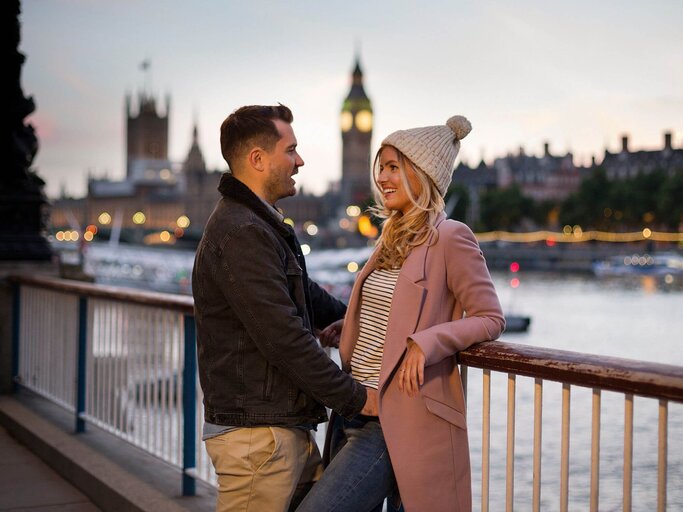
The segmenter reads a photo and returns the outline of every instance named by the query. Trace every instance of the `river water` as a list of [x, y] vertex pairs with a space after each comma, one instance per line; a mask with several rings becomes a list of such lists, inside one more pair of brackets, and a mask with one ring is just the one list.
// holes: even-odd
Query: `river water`
[[[500, 341], [683, 366], [683, 290], [681, 286], [662, 288], [656, 281], [646, 278], [603, 281], [588, 275], [555, 275], [517, 272], [514, 276], [510, 273], [492, 273], [505, 312], [529, 316], [532, 324], [526, 333], [504, 333]], [[86, 257], [86, 267], [95, 273], [99, 282], [188, 293], [193, 254], [185, 251], [132, 249], [121, 247], [114, 254], [104, 246], [92, 246]], [[647, 512], [657, 509], [657, 455], [658, 401], [635, 396], [634, 407], [633, 487], [633, 510]], [[602, 396], [600, 448], [600, 511], [622, 510], [622, 492], [624, 437], [624, 395], [606, 392]], [[591, 446], [591, 390], [572, 386], [571, 403], [569, 511], [589, 510]], [[542, 511], [554, 511], [560, 508], [561, 383], [545, 382], [543, 392], [542, 480]], [[514, 503], [517, 510], [531, 510], [533, 454], [533, 379], [518, 377], [516, 396]], [[491, 381], [490, 492], [490, 511], [505, 510], [507, 411], [507, 375], [493, 373]], [[668, 430], [668, 510], [683, 510], [683, 404], [670, 403]], [[481, 510], [481, 435], [482, 371], [470, 368], [468, 380], [468, 412], [475, 510]], [[368, 251], [342, 253], [338, 251], [327, 255], [313, 254], [308, 258], [311, 275], [339, 295], [348, 295], [351, 278], [345, 269], [347, 261], [363, 260]], [[512, 277], [519, 279], [519, 287], [512, 288], [509, 282]], [[322, 442], [324, 429], [320, 429], [317, 441]]]
[[[504, 334], [501, 341], [683, 366], [683, 294], [680, 290], [662, 289], [650, 279], [601, 281], [589, 276], [529, 274], [517, 275], [521, 283], [515, 290], [509, 286], [510, 274], [493, 274], [504, 310], [531, 316], [529, 332]], [[657, 456], [658, 400], [634, 397], [633, 511], [657, 510]], [[624, 396], [616, 393], [603, 392], [601, 414], [600, 511], [622, 510], [623, 447], [624, 439]], [[569, 510], [589, 510], [591, 443], [591, 389], [571, 387], [571, 404]], [[545, 382], [543, 392], [542, 510], [559, 510], [560, 494], [561, 411], [561, 387], [559, 383]], [[517, 510], [531, 510], [533, 454], [533, 379], [518, 377], [516, 398], [515, 505]], [[490, 511], [503, 510], [505, 495], [507, 376], [494, 373], [492, 377]], [[669, 403], [668, 510], [683, 510], [683, 404]], [[468, 419], [472, 451], [474, 501], [479, 500], [481, 488], [481, 371], [470, 368], [468, 382]]]

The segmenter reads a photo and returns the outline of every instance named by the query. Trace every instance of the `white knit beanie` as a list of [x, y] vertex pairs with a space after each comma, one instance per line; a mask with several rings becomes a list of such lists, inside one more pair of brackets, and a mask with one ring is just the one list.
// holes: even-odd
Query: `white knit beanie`
[[414, 164], [421, 169], [433, 180], [441, 194], [445, 195], [452, 178], [455, 160], [460, 148], [460, 142], [471, 130], [471, 123], [463, 116], [456, 115], [448, 119], [445, 125], [424, 127], [395, 131], [382, 141], [382, 146], [387, 145], [393, 146], [406, 156]]

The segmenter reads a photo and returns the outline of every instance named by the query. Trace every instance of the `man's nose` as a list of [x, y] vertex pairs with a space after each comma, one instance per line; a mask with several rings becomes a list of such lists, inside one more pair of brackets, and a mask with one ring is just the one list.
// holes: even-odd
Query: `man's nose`
[[299, 154], [297, 152], [297, 156], [295, 162], [298, 168], [304, 165], [305, 163]]

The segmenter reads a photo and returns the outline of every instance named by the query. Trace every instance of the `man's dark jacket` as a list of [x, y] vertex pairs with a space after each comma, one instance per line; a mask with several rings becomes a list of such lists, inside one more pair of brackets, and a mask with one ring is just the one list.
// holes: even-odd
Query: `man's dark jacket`
[[312, 334], [312, 328], [323, 328], [344, 315], [346, 306], [331, 296], [308, 277], [299, 245], [292, 229], [284, 223], [245, 185], [229, 174], [222, 177], [219, 187], [222, 196], [207, 224], [196, 254], [192, 280], [195, 309], [200, 383], [204, 394], [205, 420], [218, 425], [247, 426], [270, 425], [291, 426], [327, 421], [325, 405], [347, 418], [360, 412], [366, 397], [365, 390], [329, 358]]

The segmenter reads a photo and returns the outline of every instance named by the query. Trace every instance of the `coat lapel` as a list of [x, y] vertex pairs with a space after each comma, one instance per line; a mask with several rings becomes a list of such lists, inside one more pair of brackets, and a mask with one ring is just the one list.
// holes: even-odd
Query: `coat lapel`
[[[420, 283], [426, 279], [426, 261], [431, 241], [431, 237], [427, 242], [413, 249], [402, 266], [395, 288], [388, 322], [378, 388], [381, 392], [395, 370], [405, 351], [407, 338], [416, 331], [426, 295], [426, 289]], [[343, 366], [348, 369], [359, 332], [359, 322], [362, 286], [366, 278], [376, 268], [377, 251], [374, 251], [356, 279], [350, 298], [340, 345], [340, 356]], [[434, 225], [438, 226], [446, 218], [442, 212]]]
[[[426, 288], [421, 284], [426, 278], [426, 263], [433, 236], [423, 244], [413, 249], [406, 259], [402, 267], [393, 296], [391, 310], [388, 322], [379, 381], [380, 394], [382, 393], [401, 360], [407, 348], [407, 338], [417, 330], [426, 295]], [[437, 218], [435, 224], [435, 228], [447, 217], [442, 212]]]
[[393, 373], [405, 351], [407, 337], [415, 331], [423, 306], [426, 290], [420, 283], [425, 277], [425, 265], [428, 248], [428, 244], [422, 244], [412, 250], [402, 266], [394, 291], [390, 313], [388, 321], [378, 388], [381, 392]]

